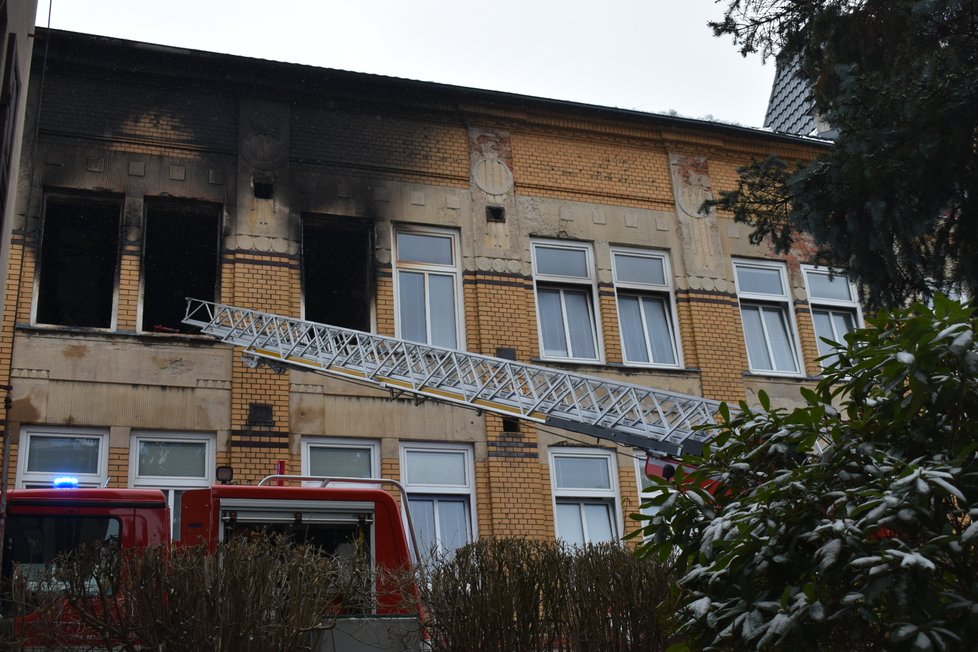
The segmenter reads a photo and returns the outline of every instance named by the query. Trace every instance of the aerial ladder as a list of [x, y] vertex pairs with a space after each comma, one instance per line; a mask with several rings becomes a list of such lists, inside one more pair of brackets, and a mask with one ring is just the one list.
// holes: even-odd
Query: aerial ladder
[[535, 365], [445, 348], [213, 302], [188, 298], [184, 322], [226, 343], [243, 348], [245, 364], [254, 368], [263, 363], [280, 372], [293, 367], [389, 390], [392, 398], [411, 395], [418, 403], [428, 399], [572, 431], [640, 449], [656, 457], [680, 458], [683, 454], [699, 454], [709, 437], [719, 401]]

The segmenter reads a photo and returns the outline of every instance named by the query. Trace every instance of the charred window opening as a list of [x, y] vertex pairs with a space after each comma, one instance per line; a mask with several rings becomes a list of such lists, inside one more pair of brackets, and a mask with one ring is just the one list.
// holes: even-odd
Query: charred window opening
[[195, 332], [194, 328], [181, 323], [185, 310], [185, 298], [190, 297], [214, 301], [217, 295], [221, 209], [219, 205], [201, 202], [169, 199], [152, 199], [146, 201], [145, 235], [143, 261], [144, 280], [141, 329], [145, 332]]
[[273, 199], [274, 195], [274, 183], [271, 179], [261, 178], [253, 178], [253, 187], [254, 197], [258, 199]]
[[71, 326], [109, 328], [111, 324], [118, 254], [118, 239], [122, 202], [116, 198], [81, 196], [47, 196], [40, 247], [40, 262], [36, 316], [37, 323]]
[[370, 309], [372, 293], [372, 269], [373, 251], [371, 223], [362, 219], [329, 217], [320, 215], [302, 215], [302, 277], [305, 319], [337, 326], [366, 331], [370, 330]]
[[490, 205], [486, 207], [486, 218], [488, 222], [505, 222], [506, 220], [505, 208], [501, 206], [494, 206]]

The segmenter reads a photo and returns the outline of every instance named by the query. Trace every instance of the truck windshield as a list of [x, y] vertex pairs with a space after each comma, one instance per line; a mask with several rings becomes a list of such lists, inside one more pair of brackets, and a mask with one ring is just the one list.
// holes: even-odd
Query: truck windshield
[[7, 521], [5, 534], [2, 571], [4, 592], [8, 591], [14, 576], [32, 587], [42, 580], [46, 572], [60, 555], [72, 552], [84, 546], [116, 546], [120, 543], [121, 525], [119, 519], [106, 516], [42, 516], [10, 515]]

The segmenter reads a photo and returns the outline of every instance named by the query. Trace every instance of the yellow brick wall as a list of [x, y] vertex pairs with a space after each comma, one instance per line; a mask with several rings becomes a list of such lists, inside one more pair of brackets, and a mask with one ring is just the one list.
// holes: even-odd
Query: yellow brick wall
[[129, 482], [129, 447], [110, 447], [109, 452], [108, 466], [109, 486], [116, 488], [124, 488], [128, 486]]
[[514, 133], [512, 140], [513, 159], [515, 167], [516, 192], [520, 194], [634, 207], [670, 209], [673, 202], [668, 157], [664, 150], [651, 148], [644, 142], [583, 133], [572, 136], [566, 131], [550, 130], [544, 132], [524, 131]]

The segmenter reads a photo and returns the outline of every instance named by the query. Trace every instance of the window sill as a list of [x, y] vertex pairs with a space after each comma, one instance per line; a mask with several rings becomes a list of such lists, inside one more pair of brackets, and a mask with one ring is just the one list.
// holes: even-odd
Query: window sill
[[530, 363], [543, 366], [552, 367], [569, 371], [583, 372], [588, 370], [601, 371], [613, 371], [626, 375], [642, 375], [651, 373], [673, 375], [699, 376], [702, 371], [698, 368], [639, 366], [619, 363], [594, 362], [571, 360], [567, 361], [541, 358], [531, 358]]
[[746, 378], [753, 378], [769, 380], [778, 380], [802, 383], [803, 382], [814, 382], [820, 380], [822, 376], [809, 376], [801, 374], [788, 374], [770, 373], [755, 371], [745, 371], [742, 375]]
[[118, 339], [151, 340], [192, 344], [196, 345], [221, 343], [220, 341], [203, 334], [141, 332], [124, 330], [111, 330], [102, 328], [46, 325], [16, 324], [15, 331], [29, 334], [77, 337], [93, 337], [99, 339]]

